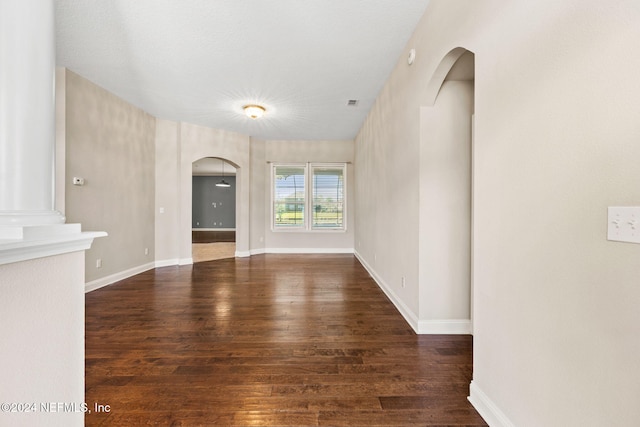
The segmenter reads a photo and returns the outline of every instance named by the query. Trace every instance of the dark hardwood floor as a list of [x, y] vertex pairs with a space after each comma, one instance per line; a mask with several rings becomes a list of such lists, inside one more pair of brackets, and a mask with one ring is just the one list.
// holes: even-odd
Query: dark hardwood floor
[[192, 230], [192, 243], [206, 243], [229, 242], [235, 242], [236, 238], [236, 231], [220, 230]]
[[[445, 426], [487, 426], [466, 399], [472, 372], [472, 338], [468, 336], [417, 336], [352, 255], [261, 255], [251, 257], [206, 262], [191, 266], [159, 268], [86, 294], [86, 401], [93, 413], [85, 415], [86, 426], [207, 426], [214, 425], [271, 426]], [[109, 407], [96, 414], [95, 403]]]

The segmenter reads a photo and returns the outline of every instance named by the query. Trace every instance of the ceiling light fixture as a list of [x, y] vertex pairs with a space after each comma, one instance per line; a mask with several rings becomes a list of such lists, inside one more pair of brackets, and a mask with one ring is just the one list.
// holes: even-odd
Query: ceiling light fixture
[[230, 184], [225, 181], [224, 178], [224, 164], [225, 164], [224, 160], [220, 159], [222, 164], [222, 180], [214, 185], [218, 186], [216, 187], [223, 187], [227, 188], [230, 187]]
[[267, 110], [263, 107], [259, 105], [253, 104], [249, 104], [251, 105], [244, 105], [243, 109], [248, 117], [252, 119], [257, 119], [263, 116], [263, 115], [266, 111]]

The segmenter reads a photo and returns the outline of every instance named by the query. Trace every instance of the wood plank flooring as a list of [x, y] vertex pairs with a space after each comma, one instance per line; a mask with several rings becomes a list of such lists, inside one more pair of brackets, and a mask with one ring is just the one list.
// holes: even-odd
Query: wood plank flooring
[[352, 255], [260, 255], [252, 257], [211, 261], [190, 266], [157, 268], [86, 295], [86, 401], [93, 410], [94, 404], [109, 405], [109, 411], [86, 414], [86, 426], [209, 426], [213, 425], [236, 426], [487, 426], [466, 399], [472, 372], [472, 339], [468, 336], [417, 336]]
[[236, 231], [218, 230], [192, 230], [192, 243], [205, 243], [228, 242], [236, 242]]

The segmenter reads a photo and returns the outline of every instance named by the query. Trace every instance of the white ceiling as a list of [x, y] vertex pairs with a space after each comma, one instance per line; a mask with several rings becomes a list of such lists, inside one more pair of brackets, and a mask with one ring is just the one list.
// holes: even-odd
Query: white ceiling
[[[157, 117], [233, 131], [263, 139], [350, 139], [355, 137], [365, 117], [394, 66], [426, 7], [428, 0], [56, 0], [57, 65], [68, 68]], [[242, 114], [242, 106], [249, 103], [258, 103], [266, 107], [267, 113], [261, 120], [251, 120]], [[346, 106], [349, 99], [360, 100], [356, 107]]]

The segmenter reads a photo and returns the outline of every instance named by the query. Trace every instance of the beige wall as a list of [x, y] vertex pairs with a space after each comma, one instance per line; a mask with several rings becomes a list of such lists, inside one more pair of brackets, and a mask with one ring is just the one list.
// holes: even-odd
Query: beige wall
[[[156, 207], [155, 211], [156, 223], [157, 265], [191, 264], [192, 260], [192, 163], [204, 157], [217, 157], [227, 160], [236, 167], [236, 199], [237, 203], [236, 216], [236, 253], [240, 256], [249, 256], [250, 160], [249, 137], [237, 133], [214, 129], [186, 123], [158, 119], [156, 129]], [[164, 212], [159, 212], [162, 207]]]
[[[155, 150], [154, 146], [155, 118], [67, 69], [64, 92], [58, 92], [57, 97], [65, 96], [65, 110], [57, 113], [64, 114], [66, 162], [65, 167], [65, 214], [69, 223], [81, 223], [84, 229], [107, 231], [109, 236], [95, 241], [91, 249], [86, 252], [86, 281], [89, 282], [144, 265], [153, 266], [155, 242], [154, 204], [155, 184]], [[81, 177], [85, 179], [85, 186], [72, 185], [72, 177]], [[102, 268], [96, 268], [96, 259], [102, 259]]]
[[[419, 147], [420, 129], [420, 112], [416, 85], [408, 81], [409, 75], [416, 72], [415, 68], [398, 67], [379, 95], [355, 140], [355, 199], [356, 219], [355, 249], [358, 257], [412, 325], [416, 328], [419, 310], [418, 273], [419, 181], [420, 151]], [[406, 287], [401, 287], [404, 276]]]
[[236, 170], [236, 254], [242, 256], [249, 256], [250, 169], [249, 137], [233, 132], [209, 128], [185, 123], [180, 123], [180, 151], [181, 155], [180, 184], [180, 262], [189, 262], [191, 257], [192, 203], [192, 162], [205, 157], [216, 157], [224, 159], [232, 163]]
[[[640, 342], [638, 338], [640, 291], [640, 246], [606, 241], [606, 206], [639, 204], [640, 198], [640, 150], [637, 112], [640, 108], [640, 88], [636, 71], [640, 68], [640, 52], [629, 47], [632, 40], [640, 40], [640, 8], [635, 0], [607, 4], [593, 0], [569, 0], [561, 2], [536, 2], [431, 0], [426, 13], [356, 139], [357, 221], [356, 246], [360, 255], [396, 292], [401, 304], [419, 314], [418, 254], [418, 177], [416, 159], [419, 148], [420, 107], [428, 105], [429, 82], [443, 56], [460, 46], [475, 52], [474, 241], [474, 378], [470, 394], [474, 403], [493, 425], [560, 426], [634, 425], [640, 417], [637, 399], [640, 394]], [[385, 200], [409, 207], [404, 223], [393, 222], [391, 208], [371, 211]], [[407, 186], [397, 193], [380, 181], [381, 169], [388, 181], [401, 181]], [[405, 59], [410, 48], [416, 48], [416, 63], [409, 68]], [[396, 282], [408, 269], [411, 279], [404, 290]]]
[[155, 254], [158, 265], [174, 265], [179, 263], [180, 255], [180, 203], [180, 180], [181, 154], [179, 141], [180, 131], [180, 124], [172, 121], [156, 119], [155, 154], [156, 161], [155, 180], [156, 189], [155, 202]]
[[253, 254], [265, 251], [265, 242], [266, 232], [269, 228], [269, 221], [268, 217], [270, 210], [270, 200], [269, 193], [265, 192], [266, 180], [268, 176], [268, 167], [266, 157], [266, 141], [252, 138], [250, 145], [251, 178], [250, 198], [250, 247]]
[[[419, 271], [420, 295], [419, 306], [420, 332], [438, 332], [437, 325], [443, 327], [443, 332], [458, 332], [452, 325], [466, 326], [466, 332], [470, 334], [471, 258], [471, 122], [474, 85], [472, 81], [445, 81], [441, 88], [434, 106], [423, 107], [421, 111], [420, 166]], [[443, 326], [452, 323], [448, 330]]]
[[264, 194], [264, 210], [261, 214], [264, 222], [265, 247], [267, 252], [300, 252], [349, 252], [353, 250], [354, 222], [354, 185], [353, 164], [347, 164], [347, 186], [346, 190], [347, 206], [346, 231], [326, 232], [273, 232], [271, 225], [271, 163], [281, 163], [334, 162], [338, 163], [346, 162], [351, 163], [353, 159], [353, 141], [345, 140], [332, 141], [322, 140], [312, 141], [290, 140], [272, 140], [264, 142], [264, 151], [265, 161], [257, 165], [255, 180], [262, 183], [261, 190]]
[[[260, 141], [241, 134], [152, 117], [68, 70], [58, 69], [58, 152], [66, 152], [65, 162], [58, 165], [57, 174], [66, 171], [65, 187], [66, 211], [69, 222], [81, 222], [85, 228], [105, 230], [110, 236], [97, 242], [87, 253], [87, 282], [95, 281], [99, 286], [150, 267], [191, 263], [191, 190], [192, 162], [205, 157], [220, 157], [234, 164], [237, 169], [236, 254], [242, 256], [268, 251], [352, 251], [354, 244], [354, 165], [349, 163], [347, 179], [347, 232], [307, 233], [273, 233], [270, 226], [270, 171], [267, 161], [300, 162], [353, 162], [353, 141]], [[75, 175], [86, 179], [85, 187], [72, 186], [71, 181]], [[102, 259], [103, 267], [96, 269], [97, 258]], [[149, 255], [144, 257], [144, 248], [149, 248]]]
[[[240, 256], [267, 252], [326, 251], [350, 251], [353, 247], [354, 223], [354, 210], [351, 206], [348, 211], [348, 232], [314, 233], [275, 233], [270, 230], [270, 171], [268, 162], [351, 162], [353, 158], [353, 141], [265, 141], [230, 132], [185, 123], [157, 120], [156, 149], [156, 225], [157, 265], [186, 264], [192, 262], [191, 247], [191, 191], [192, 162], [204, 157], [219, 157], [229, 161], [237, 168], [236, 253]], [[353, 190], [353, 165], [349, 165], [347, 181], [348, 196]], [[160, 206], [164, 208], [164, 213], [159, 213]], [[179, 177], [176, 185], [176, 173]]]

